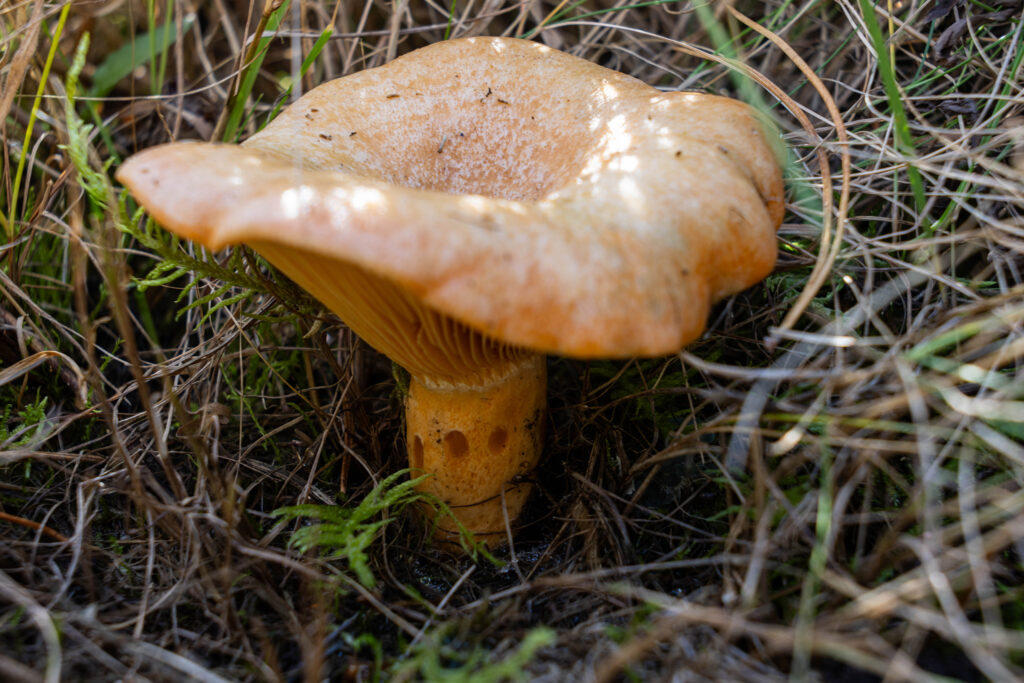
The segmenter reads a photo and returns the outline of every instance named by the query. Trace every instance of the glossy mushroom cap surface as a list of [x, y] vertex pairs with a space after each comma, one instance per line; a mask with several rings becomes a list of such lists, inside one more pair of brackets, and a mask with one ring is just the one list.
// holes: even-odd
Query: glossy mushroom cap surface
[[775, 230], [782, 218], [783, 192], [779, 167], [756, 119], [744, 104], [716, 96], [660, 91], [630, 77], [528, 41], [495, 37], [446, 41], [409, 53], [385, 66], [329, 82], [309, 92], [243, 145], [175, 144], [148, 149], [126, 161], [118, 175], [163, 226], [214, 248], [240, 242], [277, 245], [299, 254], [288, 273], [330, 269], [324, 262], [340, 260], [385, 281], [427, 308], [504, 344], [576, 357], [652, 356], [676, 351], [701, 333], [711, 302], [752, 285], [769, 273], [775, 261]]

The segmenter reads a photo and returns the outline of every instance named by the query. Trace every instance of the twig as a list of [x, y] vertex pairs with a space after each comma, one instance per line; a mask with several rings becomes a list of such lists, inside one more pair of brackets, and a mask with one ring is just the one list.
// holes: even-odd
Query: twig
[[11, 522], [34, 530], [40, 530], [41, 532], [62, 543], [67, 542], [69, 539], [50, 527], [37, 522], [13, 515], [0, 511], [0, 520]]

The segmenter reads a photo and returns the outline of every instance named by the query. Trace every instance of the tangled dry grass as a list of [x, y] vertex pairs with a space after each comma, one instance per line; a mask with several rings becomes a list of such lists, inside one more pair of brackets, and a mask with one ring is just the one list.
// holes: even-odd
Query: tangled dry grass
[[[7, 680], [498, 680], [519, 676], [535, 680], [1016, 680], [1024, 676], [1024, 79], [1021, 3], [1002, 0], [873, 0], [738, 2], [297, 0], [287, 3], [10, 0], [0, 5], [3, 247], [0, 254], [0, 678]], [[276, 106], [319, 82], [369, 67], [450, 35], [525, 35], [668, 89], [700, 89], [743, 97], [775, 120], [789, 151], [787, 213], [776, 272], [765, 283], [717, 307], [706, 336], [677, 357], [614, 364], [550, 360], [552, 394], [545, 465], [514, 546], [498, 552], [499, 563], [441, 554], [411, 516], [395, 510], [365, 551], [374, 582], [360, 581], [344, 557], [298, 551], [287, 542], [300, 523], [278, 521], [272, 511], [302, 502], [356, 507], [383, 478], [405, 467], [399, 392], [389, 365], [247, 251], [209, 257], [146, 227], [114, 198], [109, 167], [140, 148], [172, 139], [219, 138], [236, 122], [241, 138], [256, 129]], [[86, 32], [92, 36], [74, 103], [65, 91], [75, 49]]]

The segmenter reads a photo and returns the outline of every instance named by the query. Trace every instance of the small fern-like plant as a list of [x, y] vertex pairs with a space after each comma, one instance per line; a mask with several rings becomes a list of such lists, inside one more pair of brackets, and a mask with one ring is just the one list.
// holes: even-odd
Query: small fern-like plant
[[393, 515], [412, 503], [421, 503], [434, 509], [437, 515], [451, 517], [459, 529], [459, 542], [462, 548], [475, 562], [480, 556], [497, 566], [504, 564], [488, 551], [485, 543], [476, 539], [473, 534], [460, 523], [448, 505], [433, 495], [415, 488], [430, 475], [425, 475], [399, 483], [400, 479], [412, 472], [405, 468], [384, 479], [355, 507], [306, 504], [281, 508], [271, 512], [272, 516], [288, 521], [298, 519], [317, 522], [301, 528], [292, 535], [288, 545], [304, 553], [318, 549], [329, 559], [345, 559], [358, 580], [366, 587], [374, 587], [375, 579], [370, 569], [367, 551], [381, 529], [395, 519]]
[[[28, 445], [39, 440], [46, 433], [48, 423], [46, 408], [48, 399], [45, 395], [41, 399], [37, 390], [36, 400], [16, 412], [16, 421], [12, 415], [11, 404], [5, 405], [0, 416], [0, 446], [6, 447], [10, 446], [19, 447]], [[17, 425], [13, 427], [9, 426], [13, 421]]]
[[[318, 549], [330, 559], [345, 559], [358, 580], [366, 587], [375, 586], [375, 579], [369, 565], [368, 549], [382, 528], [395, 519], [393, 514], [412, 503], [426, 498], [414, 488], [428, 475], [405, 481], [399, 482], [410, 471], [401, 470], [383, 480], [355, 507], [308, 504], [278, 508], [271, 515], [286, 520], [315, 520], [319, 522], [297, 529], [288, 544], [303, 553]], [[390, 512], [392, 516], [384, 516]]]
[[[89, 201], [90, 212], [96, 220], [106, 214], [120, 232], [131, 238], [155, 256], [156, 264], [145, 276], [133, 280], [140, 292], [150, 287], [167, 285], [184, 276], [192, 276], [191, 280], [178, 297], [179, 302], [203, 279], [220, 281], [221, 285], [209, 294], [197, 298], [176, 312], [179, 317], [189, 310], [209, 304], [203, 320], [224, 307], [247, 300], [258, 294], [274, 294], [280, 296], [286, 287], [276, 287], [271, 291], [270, 280], [251, 274], [252, 266], [244, 249], [235, 249], [226, 263], [222, 264], [211, 254], [201, 249], [196, 257], [184, 249], [177, 237], [159, 228], [151, 218], [144, 218], [143, 209], [136, 209], [127, 192], [117, 193], [109, 177], [109, 167], [114, 161], [109, 160], [99, 168], [90, 157], [90, 139], [94, 126], [84, 122], [77, 112], [75, 102], [79, 87], [79, 76], [84, 66], [89, 43], [89, 34], [85, 34], [79, 44], [66, 78], [65, 114], [67, 123], [68, 143], [63, 146], [76, 170]], [[311, 308], [305, 300], [292, 307], [306, 311]], [[284, 299], [303, 299], [292, 295], [296, 292], [286, 291]]]
[[482, 647], [459, 648], [459, 638], [452, 638], [452, 628], [448, 625], [442, 625], [432, 635], [415, 644], [408, 659], [399, 664], [394, 672], [396, 680], [421, 680], [442, 683], [499, 683], [525, 680], [530, 674], [523, 669], [535, 656], [539, 649], [553, 644], [556, 638], [554, 630], [546, 627], [537, 627], [527, 632], [515, 650], [499, 661], [490, 661], [492, 655], [490, 649]]

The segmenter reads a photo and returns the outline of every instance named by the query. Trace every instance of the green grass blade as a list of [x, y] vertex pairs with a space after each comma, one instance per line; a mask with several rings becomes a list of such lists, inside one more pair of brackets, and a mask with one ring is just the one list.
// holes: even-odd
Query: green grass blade
[[[878, 67], [895, 125], [895, 136], [897, 149], [909, 158], [917, 155], [913, 138], [910, 132], [909, 123], [897, 82], [893, 64], [886, 46], [886, 42], [871, 3], [867, 0], [859, 0], [861, 12], [872, 41], [878, 61]], [[926, 201], [924, 186], [919, 170], [908, 160], [907, 173], [915, 200], [916, 210], [923, 211]]]
[[56, 28], [53, 34], [50, 47], [39, 83], [27, 125], [9, 202], [9, 215], [5, 225], [8, 240], [13, 239], [17, 217], [18, 196], [35, 122], [38, 116], [40, 106], [50, 71], [69, 12], [71, 4], [67, 3], [61, 11]]
[[443, 40], [448, 40], [450, 37], [454, 19], [454, 15], [456, 8], [456, 0], [452, 0], [451, 4], [449, 8], [448, 16], [448, 20], [445, 31]]
[[[177, 31], [172, 31], [172, 26], [175, 22], [171, 19], [173, 12], [174, 0], [166, 0], [165, 13], [166, 21], [163, 26], [160, 35], [160, 39], [164, 47], [160, 50], [158, 55], [154, 55], [152, 59], [158, 63], [155, 69], [151, 68], [151, 73], [154, 77], [155, 84], [152, 90], [152, 94], [157, 95], [162, 91], [162, 86], [165, 77], [168, 58], [168, 48], [172, 43], [176, 42], [177, 36]], [[182, 33], [187, 28], [183, 24]]]
[[[150, 31], [146, 35], [149, 51], [148, 63], [155, 63], [156, 57], [155, 0], [146, 0], [147, 16], [147, 23]], [[157, 93], [158, 83], [154, 72], [150, 69], [150, 94]]]
[[[237, 135], [240, 124], [242, 120], [245, 108], [245, 104], [251, 93], [271, 39], [270, 37], [259, 37], [258, 46], [252, 58], [248, 63], [243, 65], [243, 74], [237, 91], [230, 101], [230, 113], [224, 131], [222, 139], [226, 141], [233, 141]], [[267, 32], [272, 32], [276, 30], [289, 4], [286, 0], [270, 14], [269, 18], [258, 27], [256, 35], [260, 36]]]
[[[106, 57], [93, 74], [92, 85], [89, 94], [93, 97], [102, 97], [108, 94], [121, 80], [129, 75], [138, 67], [151, 63], [154, 57], [165, 54], [168, 49], [178, 38], [177, 32], [172, 30], [173, 22], [169, 21], [161, 26], [123, 45]], [[188, 30], [195, 21], [195, 15], [190, 13], [183, 18], [183, 31]], [[141, 44], [148, 44], [152, 47], [149, 52], [139, 51], [136, 47]], [[154, 93], [159, 92], [159, 86], [154, 83], [152, 87]]]
[[[319, 36], [301, 65], [299, 77], [304, 77], [334, 32], [333, 27], [327, 27]], [[294, 86], [292, 83], [286, 90], [275, 105], [267, 119], [266, 124], [273, 120], [283, 107], [285, 102], [289, 97]]]

